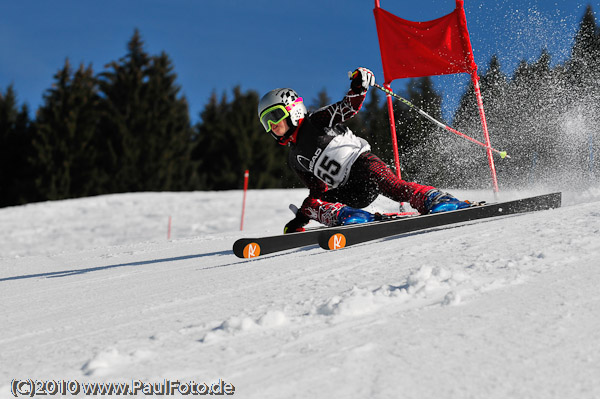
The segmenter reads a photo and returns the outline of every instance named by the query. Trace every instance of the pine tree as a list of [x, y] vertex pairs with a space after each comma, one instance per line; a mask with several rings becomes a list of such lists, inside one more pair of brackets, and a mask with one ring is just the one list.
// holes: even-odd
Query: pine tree
[[[597, 149], [600, 148], [600, 134], [597, 129], [590, 126], [596, 126], [600, 115], [600, 106], [598, 102], [600, 95], [600, 31], [592, 7], [588, 4], [576, 35], [570, 59], [567, 63], [566, 70], [569, 77], [569, 101], [565, 110], [565, 122], [569, 129], [565, 133], [565, 139], [564, 144], [572, 154], [571, 158], [563, 168], [570, 170], [572, 175], [579, 178], [581, 184], [589, 184], [589, 177], [597, 179], [600, 162]], [[578, 127], [572, 126], [576, 122]]]
[[527, 136], [516, 153], [521, 153], [526, 163], [517, 161], [517, 165], [521, 167], [521, 184], [525, 184], [525, 170], [527, 177], [527, 181], [533, 183], [540, 180], [551, 181], [556, 179], [557, 172], [562, 168], [562, 162], [560, 154], [561, 142], [564, 136], [561, 132], [560, 121], [564, 108], [564, 104], [561, 100], [563, 93], [556, 79], [556, 74], [550, 67], [551, 55], [544, 49], [539, 59], [528, 67], [527, 93], [520, 97], [520, 103], [524, 106], [521, 114], [527, 124], [524, 130]]
[[575, 38], [569, 63], [569, 70], [571, 77], [571, 83], [576, 85], [580, 89], [584, 89], [597, 88], [600, 83], [597, 82], [600, 75], [600, 37], [594, 13], [590, 4], [588, 5]]
[[208, 103], [204, 107], [200, 114], [200, 122], [196, 124], [194, 132], [191, 157], [197, 168], [197, 174], [199, 177], [199, 185], [201, 189], [209, 190], [217, 188], [219, 178], [215, 178], [215, 172], [219, 172], [219, 168], [213, 171], [213, 168], [220, 163], [220, 159], [227, 156], [227, 150], [220, 143], [226, 139], [223, 129], [226, 126], [224, 118], [226, 106], [226, 99], [224, 96], [220, 102], [215, 92], [213, 92]]
[[[495, 148], [506, 150], [512, 154], [515, 146], [510, 139], [512, 109], [512, 100], [508, 93], [508, 77], [502, 72], [500, 63], [496, 55], [493, 55], [484, 74], [480, 80], [481, 93], [484, 103], [484, 109], [491, 145]], [[467, 143], [471, 147], [470, 152], [477, 161], [477, 166], [473, 167], [472, 171], [477, 171], [477, 178], [481, 179], [482, 184], [491, 181], [486, 149]], [[499, 185], [506, 184], [510, 181], [510, 174], [514, 169], [515, 165], [493, 154]], [[476, 106], [475, 95], [470, 93], [472, 101], [473, 122], [467, 134], [485, 143], [479, 112]]]
[[44, 198], [51, 200], [92, 195], [100, 192], [98, 188], [103, 177], [97, 167], [98, 155], [96, 145], [99, 141], [97, 127], [100, 116], [97, 109], [99, 102], [97, 84], [91, 67], [84, 68], [82, 64], [74, 74], [67, 59], [63, 68], [54, 76], [55, 84], [44, 94], [44, 104], [37, 110], [34, 145], [36, 150], [35, 163], [38, 173], [36, 183], [40, 192]]
[[128, 53], [117, 62], [111, 62], [108, 66], [110, 70], [100, 74], [100, 87], [104, 100], [102, 104], [103, 114], [101, 129], [107, 140], [105, 150], [104, 164], [113, 177], [107, 186], [107, 191], [112, 192], [155, 190], [178, 190], [193, 188], [197, 185], [194, 168], [190, 161], [190, 144], [193, 134], [189, 119], [187, 100], [179, 94], [180, 88], [175, 83], [176, 77], [170, 60], [166, 54], [151, 56], [145, 52], [139, 32], [136, 30], [127, 47]]
[[141, 164], [145, 166], [149, 165], [145, 175], [149, 178], [156, 177], [157, 181], [156, 189], [171, 191], [182, 190], [192, 190], [196, 187], [197, 183], [194, 165], [191, 162], [191, 149], [190, 142], [193, 135], [193, 131], [190, 123], [187, 100], [179, 95], [180, 87], [175, 84], [176, 76], [169, 58], [164, 52], [152, 58], [152, 62], [148, 72], [148, 90], [147, 95], [149, 112], [148, 117], [155, 122], [152, 141], [158, 145], [142, 155]]
[[[512, 122], [514, 115], [514, 99], [509, 92], [509, 85], [507, 76], [501, 71], [501, 66], [496, 55], [493, 55], [484, 74], [479, 77], [479, 81], [491, 145], [495, 148], [504, 149], [513, 154], [511, 134], [513, 130]], [[448, 153], [454, 155], [446, 160], [454, 172], [449, 177], [453, 186], [464, 188], [489, 188], [491, 183], [491, 178], [486, 150], [482, 147], [457, 137], [452, 137], [451, 141], [447, 143]], [[454, 117], [453, 125], [457, 130], [485, 143], [482, 124], [472, 81], [463, 96]], [[505, 183], [503, 172], [508, 164], [509, 169], [515, 165], [502, 160], [493, 154], [497, 172], [499, 185]]]
[[247, 168], [250, 172], [249, 188], [260, 188], [290, 187], [295, 179], [292, 173], [287, 167], [286, 149], [278, 145], [269, 133], [265, 132], [256, 115], [258, 104], [258, 94], [252, 90], [243, 94], [238, 86], [233, 91], [233, 100], [229, 103], [225, 95], [218, 102], [214, 93], [201, 115], [201, 122], [197, 123], [193, 154], [193, 159], [198, 162], [198, 173], [207, 189], [241, 189], [243, 173]]
[[[496, 158], [496, 166], [500, 185], [522, 186], [533, 183], [549, 183], [556, 184], [561, 175], [567, 175], [570, 184], [583, 175], [589, 174], [581, 168], [590, 168], [590, 150], [600, 146], [599, 137], [595, 132], [586, 130], [586, 126], [592, 126], [600, 114], [596, 99], [600, 97], [600, 59], [598, 51], [600, 36], [591, 7], [587, 7], [576, 37], [571, 58], [564, 64], [551, 68], [551, 56], [547, 50], [542, 50], [540, 57], [534, 62], [521, 61], [510, 80], [506, 80], [501, 72], [496, 59], [492, 58], [488, 72], [481, 79], [481, 87], [491, 140], [494, 147], [507, 150], [512, 157], [509, 161]], [[454, 127], [468, 134], [471, 129], [475, 129], [478, 119], [472, 83], [463, 97], [454, 119]], [[479, 180], [484, 181], [484, 162], [459, 162], [455, 160], [455, 177], [473, 186]], [[464, 142], [462, 150], [458, 147], [453, 150], [461, 153], [461, 159], [476, 159], [475, 148]], [[474, 172], [478, 179], [470, 181], [465, 171]]]
[[11, 84], [6, 90], [4, 94], [0, 93], [0, 207], [16, 205], [39, 200], [37, 193], [33, 185], [33, 179], [34, 173], [30, 161], [33, 155], [31, 143], [32, 138], [28, 108], [24, 104], [19, 111], [17, 104], [17, 96]]

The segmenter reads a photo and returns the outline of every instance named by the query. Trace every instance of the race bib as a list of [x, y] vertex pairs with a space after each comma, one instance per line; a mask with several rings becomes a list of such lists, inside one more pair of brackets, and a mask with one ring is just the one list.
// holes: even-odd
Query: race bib
[[327, 184], [330, 188], [335, 188], [342, 184], [348, 179], [350, 170], [353, 164], [362, 153], [370, 150], [370, 146], [364, 139], [357, 137], [349, 131], [343, 135], [335, 136], [327, 146], [318, 154], [317, 153], [312, 172], [315, 176]]

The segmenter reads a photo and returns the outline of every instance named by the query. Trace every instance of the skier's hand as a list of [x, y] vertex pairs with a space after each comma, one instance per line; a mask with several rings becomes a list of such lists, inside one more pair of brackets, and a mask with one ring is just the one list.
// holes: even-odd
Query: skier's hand
[[305, 231], [305, 230], [304, 226], [308, 223], [307, 218], [302, 215], [303, 216], [297, 216], [285, 225], [284, 230], [284, 234], [292, 233], [297, 232], [301, 232]]
[[363, 67], [360, 67], [350, 74], [351, 83], [351, 87], [354, 92], [358, 94], [362, 93], [375, 84], [375, 79], [374, 75], [371, 70]]

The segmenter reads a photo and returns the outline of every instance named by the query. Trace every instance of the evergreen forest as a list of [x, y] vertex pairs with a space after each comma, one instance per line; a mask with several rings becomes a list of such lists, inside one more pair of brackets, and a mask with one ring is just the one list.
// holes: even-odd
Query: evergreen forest
[[[300, 187], [300, 182], [287, 167], [287, 153], [263, 129], [255, 115], [260, 93], [233, 88], [230, 96], [213, 94], [199, 116], [201, 121], [192, 124], [186, 100], [180, 93], [173, 64], [166, 53], [151, 55], [145, 52], [141, 34], [136, 30], [127, 44], [127, 53], [97, 74], [91, 67], [74, 66], [67, 60], [54, 76], [52, 86], [43, 93], [43, 102], [32, 119], [28, 107], [18, 104], [14, 86], [0, 87], [0, 207], [36, 202], [123, 192], [217, 190], [240, 189], [243, 185], [243, 171], [251, 171], [249, 189]], [[511, 76], [505, 75], [496, 55], [478, 71], [492, 146], [510, 153], [511, 159], [495, 159], [500, 187], [516, 188], [554, 183], [587, 185], [600, 174], [600, 128], [600, 32], [592, 8], [588, 6], [579, 26], [569, 59], [553, 66], [548, 51], [541, 48], [539, 58], [533, 62], [522, 61]], [[491, 187], [486, 150], [440, 129], [397, 100], [394, 104], [402, 178], [445, 188], [477, 189]], [[435, 89], [431, 78], [410, 79], [403, 96], [435, 118], [482, 142], [481, 124], [472, 86], [467, 88], [452, 119], [446, 122], [442, 115], [442, 97]], [[361, 111], [347, 126], [370, 142], [374, 152], [393, 166], [386, 99], [379, 90], [371, 89]], [[330, 95], [323, 90], [308, 107], [313, 110], [330, 103]], [[337, 101], [344, 93], [333, 96]]]

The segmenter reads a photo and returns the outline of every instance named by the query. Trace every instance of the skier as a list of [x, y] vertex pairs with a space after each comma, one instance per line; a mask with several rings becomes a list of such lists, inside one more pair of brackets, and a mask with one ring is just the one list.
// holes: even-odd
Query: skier
[[286, 224], [284, 233], [301, 232], [310, 220], [315, 220], [327, 226], [343, 225], [375, 221], [375, 215], [361, 209], [373, 202], [380, 194], [399, 202], [407, 202], [422, 214], [427, 214], [460, 209], [471, 206], [468, 201], [462, 201], [431, 186], [401, 180], [381, 159], [371, 152], [369, 142], [356, 136], [343, 123], [358, 113], [366, 96], [367, 90], [376, 83], [373, 73], [367, 68], [359, 67], [351, 74], [351, 88], [341, 101], [321, 108], [309, 114], [301, 97], [293, 90], [288, 88], [274, 89], [261, 98], [258, 108], [258, 116], [265, 130], [271, 134], [279, 144], [290, 146], [288, 163], [309, 190], [309, 194], [297, 212], [296, 217]]

